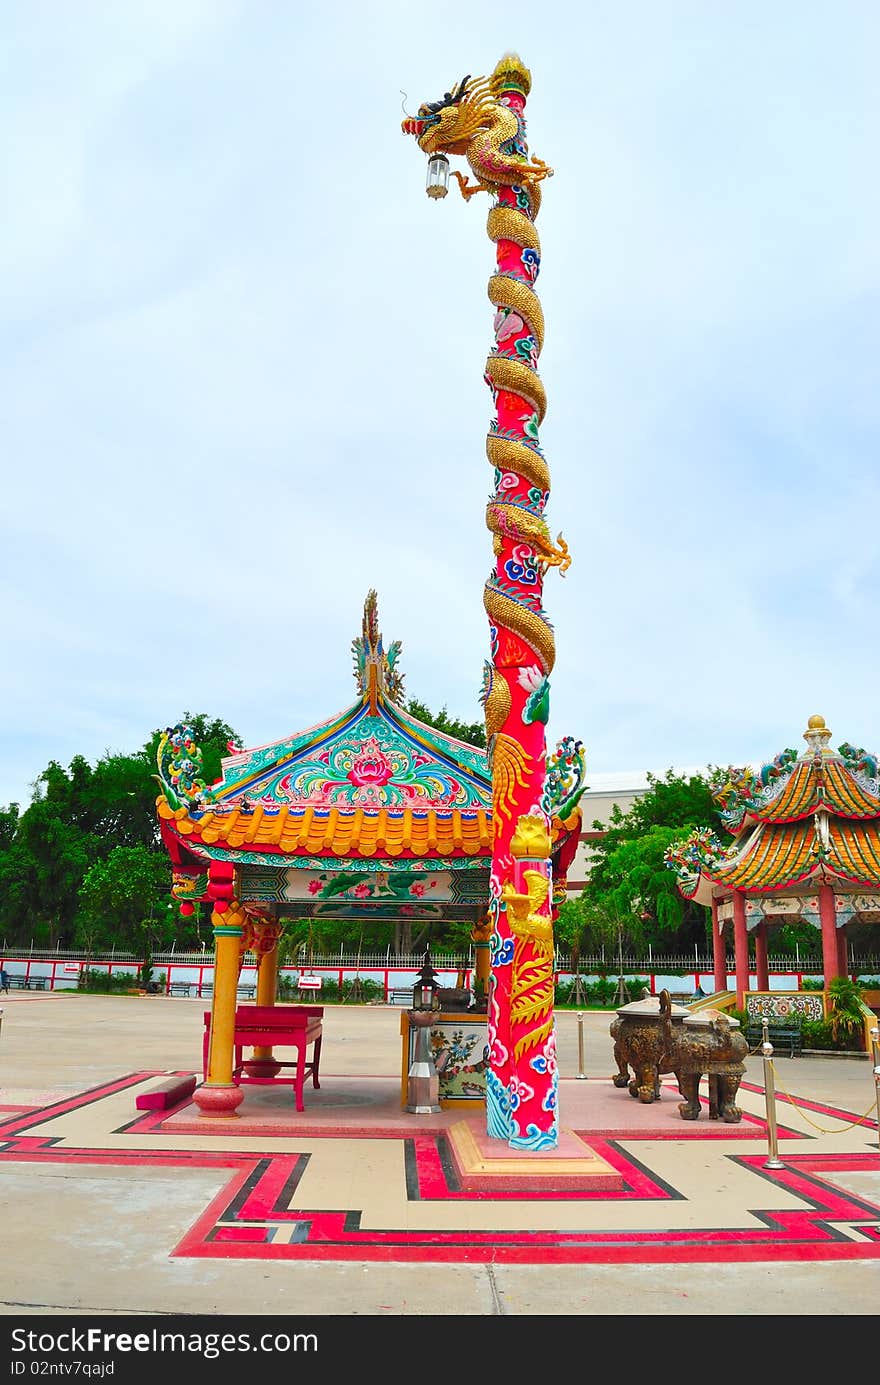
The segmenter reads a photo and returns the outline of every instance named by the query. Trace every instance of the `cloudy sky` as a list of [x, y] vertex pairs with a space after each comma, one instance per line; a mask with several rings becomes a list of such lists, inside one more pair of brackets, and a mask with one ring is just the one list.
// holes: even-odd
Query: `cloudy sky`
[[424, 158], [399, 128], [404, 114], [515, 49], [531, 69], [529, 148], [554, 166], [539, 219], [547, 337], [540, 368], [550, 402], [541, 438], [553, 477], [548, 519], [574, 553], [568, 576], [548, 574], [544, 600], [558, 640], [549, 735], [583, 738], [593, 786], [668, 767], [757, 762], [800, 740], [809, 714], [822, 712], [839, 741], [880, 748], [877, 537], [880, 436], [880, 85], [880, 7], [872, 0], [471, 3], [455, 15], [413, 3], [280, 0], [6, 0], [1, 61], [0, 404], [3, 461], [0, 803], [29, 801], [31, 783], [50, 761], [133, 749], [188, 710], [225, 718], [250, 746], [277, 739], [339, 712], [354, 699], [350, 649], [368, 588], [376, 587], [385, 641], [401, 639], [408, 695], [474, 721], [488, 637], [481, 590], [492, 559], [483, 512], [492, 481], [483, 446], [492, 406], [482, 375], [493, 319], [485, 288], [495, 255], [485, 233], [487, 198], [428, 200]]

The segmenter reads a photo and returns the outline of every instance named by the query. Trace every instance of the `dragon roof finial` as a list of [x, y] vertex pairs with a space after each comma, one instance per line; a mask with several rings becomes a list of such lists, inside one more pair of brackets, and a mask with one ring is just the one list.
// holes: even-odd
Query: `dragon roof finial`
[[375, 713], [380, 699], [384, 697], [398, 704], [404, 700], [404, 676], [396, 669], [402, 646], [400, 641], [392, 642], [386, 653], [379, 628], [377, 594], [374, 589], [370, 589], [365, 600], [361, 636], [352, 642], [355, 678], [359, 694], [365, 700], [369, 701], [371, 712]]

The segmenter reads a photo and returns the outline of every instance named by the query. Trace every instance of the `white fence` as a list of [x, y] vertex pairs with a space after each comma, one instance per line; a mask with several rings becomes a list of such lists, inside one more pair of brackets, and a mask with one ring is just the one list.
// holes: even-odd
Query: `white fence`
[[[345, 985], [357, 980], [374, 982], [382, 999], [403, 1002], [406, 992], [415, 986], [423, 956], [405, 959], [381, 960], [315, 961], [313, 965], [287, 965], [279, 970], [294, 989], [300, 989], [300, 979], [319, 978], [321, 987], [302, 986], [302, 992], [316, 999], [332, 983], [340, 994]], [[137, 958], [128, 957], [18, 953], [7, 950], [5, 966], [13, 986], [33, 989], [60, 990], [77, 988], [82, 967], [130, 977], [136, 987], [143, 963]], [[623, 968], [590, 967], [591, 958], [580, 958], [579, 977], [586, 984], [604, 975], [616, 983], [622, 973], [625, 981], [645, 984], [655, 993], [663, 989], [684, 997], [715, 992], [712, 964], [684, 967], [672, 965], [669, 959], [655, 959], [653, 967], [625, 957]], [[152, 958], [152, 976], [160, 992], [172, 997], [184, 995], [209, 997], [213, 990], [213, 956], [207, 952], [180, 954], [168, 953]], [[789, 962], [787, 969], [770, 970], [769, 990], [800, 990], [804, 979], [821, 981], [821, 966], [794, 970]], [[465, 986], [471, 985], [474, 967], [438, 958], [433, 959], [439, 985], [453, 988], [463, 970]], [[256, 985], [256, 960], [247, 953], [238, 979], [241, 990], [250, 997]], [[565, 984], [575, 980], [575, 974], [563, 959], [557, 959], [557, 982]], [[857, 968], [857, 974], [864, 978], [880, 974], [880, 966]], [[736, 988], [732, 963], [727, 973], [728, 989]], [[757, 975], [752, 971], [748, 988], [757, 990]], [[634, 986], [628, 987], [635, 998]]]

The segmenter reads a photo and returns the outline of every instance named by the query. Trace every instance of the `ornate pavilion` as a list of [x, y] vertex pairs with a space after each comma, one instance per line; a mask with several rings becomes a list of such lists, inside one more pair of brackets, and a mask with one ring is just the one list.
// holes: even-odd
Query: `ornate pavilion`
[[[385, 648], [379, 631], [376, 594], [371, 591], [365, 603], [361, 636], [352, 643], [358, 699], [344, 712], [307, 730], [258, 748], [233, 752], [223, 760], [220, 778], [209, 787], [201, 776], [201, 756], [185, 725], [169, 729], [161, 739], [157, 756], [161, 789], [156, 803], [162, 836], [173, 863], [173, 894], [186, 914], [200, 901], [211, 900], [215, 948], [215, 977], [207, 1080], [194, 1096], [204, 1113], [234, 1111], [243, 1097], [233, 1082], [233, 1037], [238, 973], [247, 952], [258, 960], [256, 1005], [274, 1005], [277, 991], [277, 943], [286, 919], [309, 917], [319, 935], [321, 919], [356, 918], [368, 929], [371, 920], [399, 917], [411, 921], [458, 918], [470, 922], [476, 950], [476, 978], [488, 984], [490, 973], [488, 905], [493, 830], [491, 770], [487, 751], [443, 734], [404, 710], [399, 641]], [[547, 764], [546, 806], [550, 817], [555, 904], [565, 898], [565, 875], [576, 851], [580, 828], [578, 801], [583, 790], [583, 755], [580, 745], [566, 738]]]
[[831, 734], [822, 716], [810, 716], [804, 736], [806, 751], [786, 749], [756, 772], [748, 768], [731, 771], [727, 782], [713, 794], [724, 825], [734, 838], [726, 847], [709, 829], [699, 829], [667, 851], [667, 864], [676, 871], [680, 893], [711, 909], [715, 990], [727, 990], [725, 930], [733, 927], [737, 1006], [742, 1009], [749, 986], [749, 938], [753, 938], [758, 991], [768, 991], [767, 927], [800, 919], [821, 931], [825, 986], [835, 977], [847, 975], [848, 928], [880, 922], [880, 780], [877, 757], [845, 742], [834, 752], [829, 746]]

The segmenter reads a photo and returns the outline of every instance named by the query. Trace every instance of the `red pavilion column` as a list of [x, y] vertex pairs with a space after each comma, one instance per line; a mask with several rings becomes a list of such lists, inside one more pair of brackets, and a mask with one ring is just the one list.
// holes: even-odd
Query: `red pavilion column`
[[767, 920], [762, 920], [755, 931], [756, 977], [758, 991], [769, 991], [768, 951]]
[[846, 973], [845, 967], [842, 974], [840, 968], [833, 889], [826, 882], [819, 886], [818, 895], [822, 942], [824, 980], [826, 988], [835, 977]]
[[836, 929], [837, 952], [838, 964], [838, 975], [846, 977], [849, 972], [849, 966], [846, 925], [844, 924]]
[[[483, 371], [496, 410], [485, 445], [495, 484], [485, 513], [495, 563], [483, 590], [491, 658], [485, 663], [482, 695], [492, 776], [491, 975], [487, 1031], [486, 1134], [530, 1153], [558, 1145], [558, 1080], [555, 1025], [551, 813], [548, 805], [546, 724], [549, 716], [549, 678], [555, 662], [555, 638], [543, 605], [543, 580], [548, 567], [568, 568], [568, 545], [551, 537], [545, 516], [550, 493], [549, 469], [540, 446], [539, 429], [546, 411], [546, 394], [538, 372], [545, 320], [534, 286], [540, 268], [540, 240], [534, 223], [541, 204], [539, 183], [553, 171], [528, 153], [524, 112], [531, 85], [530, 74], [516, 54], [507, 53], [487, 80], [467, 78], [441, 102], [423, 106], [401, 125], [432, 158], [429, 179], [435, 157], [448, 166], [448, 154], [465, 155], [476, 184], [456, 172], [465, 199], [484, 189], [492, 199], [485, 230], [495, 246], [495, 265], [488, 284], [495, 338]], [[445, 179], [427, 189], [431, 196], [445, 196]]]
[[719, 900], [713, 897], [711, 904], [714, 984], [715, 992], [725, 991], [727, 987], [726, 962], [725, 941], [718, 917], [719, 907]]
[[742, 891], [736, 890], [733, 894], [733, 913], [736, 991], [736, 1008], [742, 1010], [745, 1006], [745, 995], [749, 988], [749, 971], [748, 938], [745, 915], [745, 899]]

